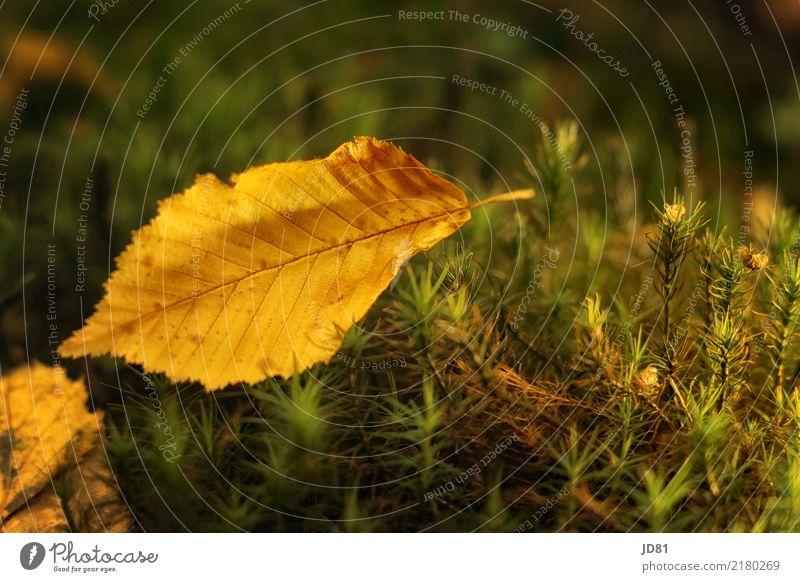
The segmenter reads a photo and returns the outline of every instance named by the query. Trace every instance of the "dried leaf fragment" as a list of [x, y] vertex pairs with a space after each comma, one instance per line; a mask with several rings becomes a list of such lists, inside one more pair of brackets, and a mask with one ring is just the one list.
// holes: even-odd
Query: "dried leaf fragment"
[[8, 34], [0, 43], [0, 62], [4, 63], [3, 73], [0, 77], [0, 113], [11, 109], [21, 91], [27, 92], [32, 89], [36, 94], [44, 87], [60, 88], [72, 86], [83, 92], [96, 91], [105, 96], [112, 94], [112, 85], [103, 72], [101, 64], [83, 44], [76, 46], [58, 36], [42, 35], [31, 32], [23, 32], [16, 36]]
[[75, 465], [95, 445], [102, 415], [89, 412], [86, 407], [87, 394], [83, 381], [70, 381], [61, 368], [35, 363], [31, 367], [23, 366], [0, 378], [0, 519], [4, 520], [14, 512], [26, 506], [44, 489], [52, 490], [54, 477], [65, 469]]
[[122, 533], [132, 531], [134, 519], [129, 507], [122, 498], [117, 487], [102, 444], [97, 437], [95, 447], [81, 459], [79, 463], [63, 471], [57, 478], [68, 497], [64, 499], [51, 488], [46, 488], [34, 497], [28, 504], [0, 522], [0, 531], [7, 533], [47, 532], [51, 533], [84, 532], [107, 532]]

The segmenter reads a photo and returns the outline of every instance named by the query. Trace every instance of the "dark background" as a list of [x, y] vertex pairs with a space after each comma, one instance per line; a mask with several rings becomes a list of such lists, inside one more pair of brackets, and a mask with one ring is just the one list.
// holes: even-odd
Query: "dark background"
[[[0, 79], [0, 134], [6, 134], [19, 91], [29, 89], [20, 129], [14, 136], [0, 216], [0, 361], [9, 366], [35, 358], [52, 364], [48, 343], [47, 244], [56, 245], [54, 277], [58, 336], [62, 339], [78, 328], [102, 293], [102, 285], [132, 230], [154, 215], [156, 201], [188, 186], [196, 173], [211, 171], [224, 178], [253, 164], [323, 155], [357, 134], [393, 140], [425, 162], [453, 177], [474, 199], [504, 189], [537, 185], [523, 162], [537, 141], [538, 127], [516, 108], [495, 96], [452, 84], [454, 74], [509, 91], [549, 125], [564, 119], [578, 120], [589, 161], [571, 203], [607, 213], [621, 189], [635, 188], [639, 201], [654, 200], [675, 187], [710, 203], [715, 223], [737, 231], [745, 204], [745, 151], [752, 150], [755, 198], [767, 212], [779, 197], [791, 204], [798, 202], [799, 90], [792, 60], [798, 45], [800, 10], [796, 2], [621, 2], [408, 2], [330, 1], [313, 4], [281, 2], [120, 2], [113, 4], [4, 2], [0, 7], [1, 68]], [[666, 95], [650, 64], [659, 59], [685, 113], [697, 183], [688, 188], [681, 163], [681, 134]], [[575, 24], [631, 72], [625, 79], [611, 70], [556, 20], [564, 6], [580, 17]], [[460, 10], [470, 20], [413, 21], [398, 18], [398, 10]], [[511, 37], [471, 21], [476, 14], [521, 27], [528, 38]], [[86, 216], [86, 286], [77, 293], [80, 215]], [[138, 115], [168, 62], [182, 58], [143, 117]], [[88, 211], [79, 206], [88, 180], [92, 183]], [[732, 8], [738, 6], [751, 35], [743, 33]]]

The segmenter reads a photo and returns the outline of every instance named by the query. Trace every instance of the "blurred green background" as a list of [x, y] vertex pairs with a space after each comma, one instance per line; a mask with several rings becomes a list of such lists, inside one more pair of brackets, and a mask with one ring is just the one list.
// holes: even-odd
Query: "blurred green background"
[[[5, 2], [0, 8], [3, 67], [0, 73], [0, 134], [9, 129], [20, 90], [29, 90], [12, 145], [0, 212], [0, 317], [0, 360], [6, 366], [36, 358], [49, 363], [47, 245], [54, 244], [56, 257], [52, 274], [60, 340], [79, 327], [100, 296], [114, 258], [129, 240], [131, 231], [154, 215], [156, 201], [188, 186], [199, 171], [225, 176], [254, 164], [324, 155], [356, 134], [390, 139], [457, 182], [475, 199], [503, 189], [538, 185], [523, 162], [538, 140], [537, 118], [548, 124], [575, 118], [586, 143], [587, 165], [570, 205], [596, 209], [602, 219], [624, 191], [636, 190], [638, 201], [655, 200], [675, 187], [708, 200], [719, 222], [738, 230], [746, 201], [745, 152], [751, 150], [755, 196], [769, 210], [777, 197], [797, 202], [800, 94], [791, 58], [797, 50], [800, 10], [791, 0], [762, 3], [566, 2], [377, 2], [333, 0], [314, 3], [223, 1], [181, 2], [108, 2], [39, 3]], [[684, 112], [696, 182], [687, 184], [681, 152], [683, 138], [665, 88], [652, 66], [658, 59]], [[630, 72], [625, 78], [611, 70], [576, 34], [581, 30]], [[452, 83], [453, 74], [497, 88], [493, 94]], [[400, 11], [444, 11], [441, 20], [401, 18]], [[522, 30], [513, 37], [486, 25], [484, 17]], [[548, 197], [538, 196], [535, 210], [547, 217]], [[76, 291], [81, 260], [86, 266], [84, 291]], [[85, 248], [80, 249], [81, 214], [87, 217]], [[503, 89], [519, 101], [516, 105], [499, 98]], [[523, 102], [537, 117], [533, 120], [521, 111]], [[634, 212], [645, 217], [649, 208], [641, 203]], [[88, 204], [80, 205], [89, 180]]]

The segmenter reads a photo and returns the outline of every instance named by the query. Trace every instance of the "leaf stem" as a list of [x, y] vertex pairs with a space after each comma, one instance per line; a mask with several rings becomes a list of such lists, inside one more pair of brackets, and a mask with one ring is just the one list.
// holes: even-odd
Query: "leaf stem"
[[501, 194], [495, 195], [485, 199], [476, 202], [466, 207], [470, 210], [492, 204], [500, 202], [520, 200], [529, 199], [534, 197], [535, 193], [532, 189], [520, 189]]

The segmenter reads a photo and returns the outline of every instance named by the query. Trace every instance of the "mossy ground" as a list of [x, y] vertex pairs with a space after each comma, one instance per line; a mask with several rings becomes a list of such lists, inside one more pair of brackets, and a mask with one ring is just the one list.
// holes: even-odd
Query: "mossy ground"
[[[800, 395], [793, 385], [798, 372], [796, 322], [800, 307], [800, 230], [790, 213], [780, 215], [784, 228], [759, 251], [737, 247], [730, 238], [707, 230], [702, 208], [677, 197], [650, 213], [649, 225], [628, 220], [613, 223], [613, 240], [633, 240], [624, 253], [613, 244], [600, 245], [579, 228], [578, 220], [556, 215], [559, 236], [549, 235], [529, 208], [492, 208], [463, 230], [463, 241], [452, 240], [413, 261], [357, 327], [350, 331], [335, 359], [286, 381], [275, 380], [213, 394], [147, 377], [149, 393], [131, 384], [120, 404], [111, 406], [114, 423], [108, 442], [124, 492], [145, 530], [436, 531], [797, 531], [800, 527]], [[556, 203], [581, 168], [577, 134], [562, 128], [557, 146], [544, 139], [533, 167], [536, 177], [550, 173], [549, 196]], [[548, 147], [565, 153], [568, 158], [546, 155]], [[491, 226], [492, 247], [481, 244]], [[593, 260], [603, 266], [591, 276]]]

